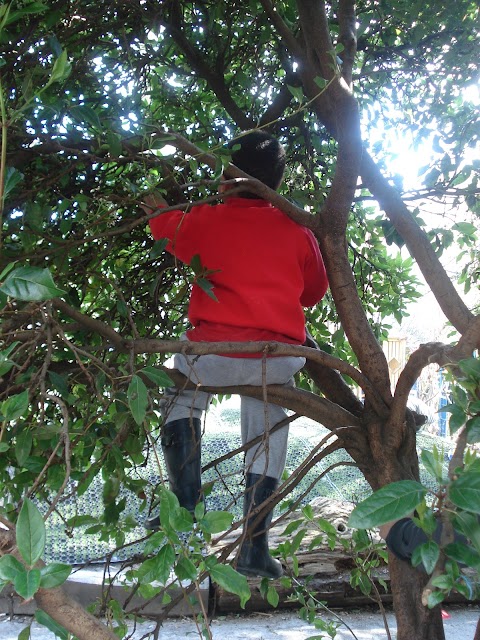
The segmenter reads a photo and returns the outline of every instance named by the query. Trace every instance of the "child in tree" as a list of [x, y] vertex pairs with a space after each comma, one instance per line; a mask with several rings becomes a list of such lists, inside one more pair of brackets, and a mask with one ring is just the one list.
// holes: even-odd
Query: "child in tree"
[[[237, 342], [270, 341], [301, 345], [306, 341], [303, 307], [314, 306], [323, 298], [328, 286], [324, 265], [317, 242], [311, 231], [294, 222], [276, 207], [248, 191], [229, 196], [225, 187], [223, 204], [194, 206], [187, 212], [178, 210], [161, 213], [149, 221], [154, 239], [168, 238], [167, 250], [183, 263], [189, 264], [194, 255], [199, 255], [202, 265], [208, 270], [216, 301], [197, 285], [193, 285], [188, 314], [192, 327], [186, 334], [186, 340], [197, 342], [233, 341]], [[288, 423], [270, 434], [272, 427], [287, 418], [283, 408], [249, 397], [241, 397], [241, 433], [244, 446], [260, 436], [260, 441], [248, 449], [245, 456], [244, 537], [237, 561], [237, 570], [244, 574], [276, 578], [282, 575], [281, 563], [269, 555], [267, 530], [273, 517], [271, 511], [260, 518], [248, 515], [275, 491], [284, 468], [287, 449]], [[192, 512], [201, 497], [201, 419], [212, 398], [198, 387], [192, 390], [174, 388], [167, 390], [161, 409], [164, 420], [161, 441], [171, 489], [178, 497], [180, 504]], [[305, 364], [303, 357], [268, 357], [262, 367], [262, 354], [239, 353], [234, 355], [174, 356], [175, 367], [197, 385], [222, 386], [277, 384], [293, 386], [293, 377]], [[285, 169], [285, 151], [276, 139], [260, 130], [242, 134], [232, 145], [232, 164], [273, 189], [279, 189]], [[143, 207], [147, 213], [167, 205], [163, 199], [154, 195], [146, 198]], [[147, 523], [148, 528], [156, 528], [160, 522], [156, 518]]]

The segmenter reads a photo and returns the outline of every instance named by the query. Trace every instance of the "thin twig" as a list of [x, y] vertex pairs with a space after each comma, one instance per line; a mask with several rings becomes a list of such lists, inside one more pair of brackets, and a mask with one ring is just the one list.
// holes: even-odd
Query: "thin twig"
[[[323, 602], [319, 600], [309, 591], [308, 595], [316, 604], [318, 606], [333, 616], [340, 621], [342, 625], [344, 625], [347, 629], [352, 635], [355, 640], [359, 640], [358, 639], [351, 627], [334, 611], [328, 608]], [[298, 579], [293, 576], [292, 577], [293, 582], [297, 584], [300, 589], [305, 590], [305, 588]]]
[[48, 394], [46, 398], [57, 404], [61, 408], [63, 419], [63, 423], [61, 431], [61, 436], [64, 446], [65, 465], [66, 467], [65, 476], [61, 485], [47, 512], [44, 517], [45, 521], [55, 509], [56, 505], [60, 499], [67, 484], [70, 478], [71, 472], [71, 461], [70, 442], [68, 430], [69, 418], [67, 407], [61, 399], [52, 394]]

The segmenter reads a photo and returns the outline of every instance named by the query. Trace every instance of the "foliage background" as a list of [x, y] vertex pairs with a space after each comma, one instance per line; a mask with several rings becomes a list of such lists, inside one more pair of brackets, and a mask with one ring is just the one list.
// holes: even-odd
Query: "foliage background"
[[[464, 260], [459, 283], [467, 289], [478, 283], [478, 110], [470, 88], [479, 80], [476, 53], [478, 6], [469, 0], [454, 3], [362, 1], [356, 7], [357, 52], [354, 60], [342, 12], [348, 3], [322, 4], [333, 49], [322, 53], [302, 45], [311, 41], [304, 2], [276, 1], [255, 2], [155, 2], [34, 2], [19, 0], [0, 9], [1, 224], [0, 287], [1, 320], [0, 396], [3, 419], [0, 434], [0, 485], [5, 496], [1, 518], [13, 522], [24, 497], [39, 499], [50, 515], [71, 491], [81, 496], [97, 476], [103, 481], [103, 513], [89, 524], [91, 533], [120, 545], [138, 523], [126, 514], [122, 485], [147, 505], [147, 484], [132, 473], [155, 453], [156, 402], [168, 380], [160, 367], [186, 325], [188, 291], [198, 272], [175, 263], [150, 237], [139, 204], [146, 191], [159, 188], [171, 203], [193, 202], [214, 195], [225, 162], [224, 143], [246, 128], [265, 127], [285, 143], [289, 164], [282, 193], [313, 214], [328, 208], [333, 232], [338, 230], [337, 213], [327, 198], [334, 184], [344, 112], [338, 93], [319, 118], [319, 108], [342, 74], [345, 85], [353, 84], [363, 130], [363, 166], [344, 239], [366, 323], [340, 315], [331, 293], [308, 317], [309, 328], [323, 351], [360, 367], [385, 398], [390, 387], [382, 366], [372, 375], [380, 351], [370, 359], [367, 345], [352, 334], [352, 325], [370, 326], [378, 340], [385, 336], [392, 316], [399, 322], [420, 289], [405, 242], [440, 299], [448, 301], [443, 309], [454, 325], [466, 327], [471, 315], [450, 290], [442, 295], [443, 274], [435, 261], [451, 245]], [[410, 143], [425, 160], [418, 189], [404, 189], [401, 176], [393, 168], [400, 147]], [[394, 214], [407, 202], [418, 225], [410, 235], [401, 232]], [[311, 369], [298, 382], [303, 388], [330, 396]], [[154, 350], [131, 349], [146, 337], [166, 341]], [[423, 215], [430, 208], [450, 213], [437, 225]], [[198, 152], [183, 152], [178, 134], [196, 144]], [[215, 153], [216, 165], [203, 162], [200, 151]], [[315, 54], [322, 60], [324, 74], [315, 73]], [[434, 254], [422, 254], [427, 237]], [[460, 217], [450, 220], [456, 206]]]

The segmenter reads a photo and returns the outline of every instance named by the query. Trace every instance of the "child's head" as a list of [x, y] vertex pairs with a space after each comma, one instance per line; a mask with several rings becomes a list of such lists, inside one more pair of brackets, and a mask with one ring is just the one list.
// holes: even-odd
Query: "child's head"
[[[284, 149], [277, 139], [265, 132], [260, 130], [254, 130], [246, 133], [238, 138], [231, 141], [228, 145], [229, 149], [240, 145], [239, 149], [233, 151], [231, 157], [232, 163], [245, 172], [275, 190], [279, 188], [283, 178], [285, 167], [286, 158]], [[242, 196], [258, 197], [258, 195], [246, 192], [241, 192]]]

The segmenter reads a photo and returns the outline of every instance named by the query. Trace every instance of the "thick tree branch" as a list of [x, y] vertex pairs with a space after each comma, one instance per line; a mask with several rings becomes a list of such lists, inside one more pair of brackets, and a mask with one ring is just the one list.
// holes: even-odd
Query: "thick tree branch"
[[[256, 179], [250, 176], [231, 163], [224, 169], [224, 173], [228, 178], [248, 179], [248, 185], [249, 189], [258, 193], [259, 197], [267, 200], [287, 214], [291, 219], [300, 224], [309, 228], [313, 228], [316, 224], [312, 215], [308, 213], [303, 209], [295, 205], [282, 196], [277, 192]], [[195, 157], [197, 161], [205, 164], [214, 170], [217, 165], [217, 159], [214, 155], [202, 150], [179, 134], [173, 132], [169, 132], [169, 136], [173, 139], [168, 142], [186, 154]], [[165, 132], [160, 130], [158, 133], [160, 137], [165, 137]]]
[[359, 416], [363, 413], [364, 407], [363, 403], [357, 398], [350, 387], [338, 372], [317, 362], [307, 360], [305, 368], [311, 378], [326, 398], [335, 403], [343, 407], [355, 415]]
[[289, 52], [296, 58], [301, 58], [303, 54], [303, 49], [295, 36], [284, 21], [274, 6], [273, 0], [260, 0], [266, 14], [274, 26], [277, 32], [281, 37], [284, 44]]
[[305, 48], [303, 54], [304, 62], [308, 62], [309, 66], [319, 72], [320, 77], [330, 79], [337, 75], [337, 69], [336, 56], [330, 34], [324, 0], [318, 0], [314, 2], [310, 0], [297, 0], [297, 4], [299, 16], [299, 20], [305, 41]]
[[471, 321], [461, 337], [455, 350], [455, 354], [458, 361], [463, 358], [471, 357], [473, 350], [480, 348], [480, 315], [476, 315]]
[[228, 113], [237, 124], [243, 129], [249, 129], [255, 126], [255, 122], [246, 115], [244, 110], [239, 107], [233, 99], [229, 90], [225, 83], [224, 74], [215, 72], [213, 66], [201, 56], [200, 52], [194, 47], [185, 35], [185, 26], [183, 23], [181, 12], [181, 3], [173, 2], [171, 5], [171, 22], [164, 23], [167, 29], [178, 46], [183, 52], [193, 70], [197, 72], [208, 84]]
[[126, 351], [125, 341], [117, 332], [106, 324], [99, 320], [82, 313], [70, 305], [59, 298], [54, 298], [53, 303], [55, 308], [64, 313], [69, 317], [78, 322], [88, 330], [93, 333], [99, 334], [110, 342], [113, 346], [122, 351]]
[[[131, 352], [136, 355], [142, 353], [148, 354], [157, 353], [183, 353], [188, 355], [255, 353], [281, 356], [294, 355], [307, 358], [310, 362], [339, 372], [350, 377], [363, 389], [370, 403], [380, 415], [386, 415], [387, 409], [368, 379], [356, 369], [347, 363], [316, 348], [273, 342], [250, 342], [246, 343], [224, 342], [209, 343], [203, 342], [170, 341], [151, 339], [139, 339], [133, 340], [122, 337], [109, 326], [97, 319], [90, 318], [61, 300], [53, 299], [54, 307], [61, 311], [89, 330], [104, 337], [120, 352]], [[354, 406], [358, 415], [362, 403], [355, 404], [351, 391], [348, 395], [342, 383], [342, 392], [335, 399], [348, 401], [346, 407], [318, 397], [307, 392], [300, 398], [300, 390], [295, 390], [293, 395], [288, 393], [283, 387], [276, 388], [268, 387], [273, 403], [280, 404], [288, 401], [288, 408], [298, 411], [303, 403], [308, 404], [309, 417], [328, 426], [359, 424], [356, 418], [349, 411]], [[243, 387], [239, 389], [230, 389], [230, 393], [240, 393], [262, 399], [262, 390], [254, 387]], [[205, 388], [206, 391], [219, 392], [218, 388]]]
[[[338, 371], [312, 360], [308, 357], [305, 368], [309, 375], [327, 399], [341, 406], [357, 416], [362, 416], [364, 409], [364, 405], [353, 392], [351, 387], [345, 381]], [[305, 346], [315, 349], [320, 349], [318, 345], [307, 331], [307, 338]], [[385, 413], [388, 413], [386, 406]]]
[[[280, 385], [267, 385], [268, 402], [282, 406], [310, 418], [315, 421], [330, 429], [336, 429], [340, 427], [347, 427], [362, 426], [359, 418], [337, 405], [311, 392], [296, 388], [291, 388]], [[227, 393], [245, 395], [260, 400], [264, 400], [264, 390], [257, 386], [239, 386], [237, 387], [223, 387], [222, 392]], [[202, 390], [213, 393], [218, 393], [219, 389], [214, 387], [202, 386]]]
[[319, 350], [314, 350], [304, 346], [273, 342], [201, 342], [167, 341], [153, 339], [127, 340], [123, 344], [136, 354], [143, 353], [182, 353], [192, 355], [221, 354], [258, 353], [259, 357], [263, 354], [282, 356], [297, 356], [304, 357], [335, 369], [354, 380], [365, 392], [376, 396], [369, 380], [359, 371], [344, 361]]
[[[433, 362], [439, 363], [440, 361], [444, 363], [448, 361], [448, 354], [452, 349], [441, 343], [429, 343], [420, 346], [416, 351], [411, 354], [404, 368], [399, 377], [396, 387], [390, 415], [389, 424], [393, 425], [397, 427], [403, 423], [405, 419], [405, 415], [409, 394], [414, 384], [424, 367]], [[399, 443], [402, 435], [398, 434]]]
[[[404, 239], [411, 254], [416, 260], [427, 282], [432, 290], [448, 320], [462, 333], [467, 329], [473, 317], [448, 277], [434, 252], [426, 235], [413, 218], [397, 192], [388, 182], [365, 150], [361, 154], [360, 173], [363, 181], [384, 210], [394, 226]], [[324, 99], [320, 99], [313, 101], [312, 105], [321, 121], [325, 124], [330, 132], [338, 139], [340, 134], [338, 127], [339, 120]], [[307, 53], [302, 53], [304, 67], [300, 66], [302, 79], [307, 95], [313, 97], [315, 90], [313, 84], [313, 77], [316, 71], [311, 69], [311, 58], [307, 60]], [[313, 34], [310, 25], [306, 25], [306, 34]], [[299, 4], [306, 10], [310, 7], [304, 6], [305, 0], [301, 0]], [[288, 45], [287, 33], [284, 42]], [[305, 13], [305, 18], [311, 13]], [[318, 13], [318, 5], [315, 11]]]
[[76, 601], [69, 596], [63, 588], [59, 587], [49, 589], [39, 589], [35, 595], [35, 600], [38, 606], [66, 629], [74, 636], [83, 640], [118, 640], [116, 634], [105, 626], [102, 622], [89, 613]]
[[342, 61], [342, 75], [349, 87], [352, 88], [352, 73], [356, 52], [356, 23], [355, 0], [339, 0], [338, 16], [340, 29], [339, 38], [339, 42], [344, 46], [344, 50], [339, 54]]
[[[81, 605], [68, 595], [62, 587], [49, 588], [51, 589], [41, 588], [36, 592], [34, 598], [38, 606], [73, 635], [82, 640], [118, 640], [116, 635], [96, 618], [85, 610]], [[0, 547], [2, 554], [10, 553], [23, 563], [23, 560], [17, 550], [14, 530], [6, 530], [0, 529]], [[43, 566], [43, 562], [39, 562], [38, 566]]]
[[262, 116], [258, 124], [259, 128], [263, 128], [276, 121], [281, 117], [292, 102], [293, 98], [292, 94], [286, 85], [282, 85], [278, 93], [269, 105], [267, 109]]
[[[358, 295], [346, 252], [344, 236], [348, 217], [355, 191], [362, 153], [362, 146], [357, 106], [345, 82], [334, 80], [327, 91], [312, 102], [312, 106], [326, 123], [335, 133], [339, 142], [339, 152], [334, 180], [324, 207], [316, 218], [318, 226], [316, 232], [327, 268], [327, 272], [338, 313], [353, 349], [359, 358], [361, 367], [388, 405], [391, 399], [387, 362], [384, 355], [368, 323]], [[306, 41], [300, 65], [300, 72], [308, 98], [314, 98], [318, 89], [314, 79], [319, 76], [324, 77], [325, 66], [332, 64], [332, 47], [323, 3], [312, 3], [305, 0], [298, 0], [301, 27]], [[332, 100], [336, 110], [331, 109]]]
[[435, 253], [429, 240], [425, 233], [416, 222], [394, 187], [389, 184], [367, 152], [365, 151], [362, 158], [361, 175], [365, 185], [375, 197], [380, 205], [404, 240], [410, 253], [414, 258], [446, 317], [460, 333], [464, 333], [468, 328], [473, 317], [449, 278]]

